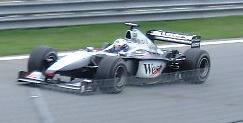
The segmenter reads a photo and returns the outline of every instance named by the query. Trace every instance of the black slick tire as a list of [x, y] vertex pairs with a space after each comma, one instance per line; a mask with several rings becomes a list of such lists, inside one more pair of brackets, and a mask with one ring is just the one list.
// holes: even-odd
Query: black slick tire
[[210, 57], [207, 51], [199, 49], [200, 48], [190, 48], [192, 49], [188, 49], [184, 54], [186, 56], [186, 60], [184, 66], [183, 66], [185, 71], [182, 72], [182, 76], [183, 80], [189, 83], [196, 84], [201, 84], [205, 82], [208, 77], [210, 70], [211, 64]]
[[101, 91], [105, 93], [120, 93], [124, 88], [126, 84], [127, 78], [127, 69], [125, 63], [122, 58], [113, 56], [106, 56], [100, 61], [99, 66], [96, 73], [96, 80]]
[[32, 52], [29, 57], [28, 62], [28, 72], [37, 71], [42, 72], [46, 70], [50, 65], [57, 61], [58, 57], [56, 52], [51, 48], [50, 48], [47, 46], [42, 45], [40, 46], [39, 46], [33, 49]]

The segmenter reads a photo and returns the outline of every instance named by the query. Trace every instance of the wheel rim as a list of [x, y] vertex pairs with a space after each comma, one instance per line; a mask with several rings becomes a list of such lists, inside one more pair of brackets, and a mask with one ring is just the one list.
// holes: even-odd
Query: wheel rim
[[199, 70], [200, 74], [200, 78], [204, 78], [207, 77], [208, 73], [209, 73], [210, 65], [209, 60], [205, 57], [200, 60]]
[[55, 62], [57, 59], [57, 57], [55, 53], [53, 52], [51, 52], [47, 54], [45, 60], [45, 61], [50, 62]]
[[46, 55], [44, 61], [45, 67], [43, 68], [44, 70], [48, 68], [50, 66], [56, 61], [57, 61], [58, 57], [57, 59], [57, 56], [55, 52], [51, 52], [47, 54]]
[[123, 87], [125, 82], [126, 74], [125, 76], [125, 71], [124, 67], [120, 66], [116, 69], [114, 76], [115, 80], [114, 80], [116, 84], [116, 87]]

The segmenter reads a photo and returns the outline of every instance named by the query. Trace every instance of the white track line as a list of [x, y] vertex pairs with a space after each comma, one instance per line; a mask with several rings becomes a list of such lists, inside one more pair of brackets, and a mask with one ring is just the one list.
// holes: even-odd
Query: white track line
[[[0, 61], [4, 61], [13, 60], [18, 60], [25, 59], [29, 58], [29, 55], [18, 55], [14, 56], [8, 56], [0, 57]], [[59, 55], [57, 56], [65, 56], [71, 53], [72, 52], [62, 52], [57, 54]]]
[[[203, 42], [202, 41], [201, 46], [210, 45], [228, 44], [237, 43], [243, 43], [243, 39], [230, 39], [232, 40], [228, 40], [214, 41]], [[8, 56], [0, 57], [0, 61], [15, 60], [26, 59], [30, 56], [28, 55], [20, 55], [16, 56]], [[161, 45], [157, 47], [162, 48], [169, 48], [184, 47], [188, 45], [179, 44], [176, 44], [174, 45]], [[64, 56], [69, 54], [72, 52], [64, 52], [57, 54], [60, 56]]]

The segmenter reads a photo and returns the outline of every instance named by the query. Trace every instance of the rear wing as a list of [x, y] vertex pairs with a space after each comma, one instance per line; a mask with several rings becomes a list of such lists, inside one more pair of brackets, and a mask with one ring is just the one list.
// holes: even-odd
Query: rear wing
[[156, 40], [162, 41], [175, 43], [182, 44], [191, 45], [191, 48], [200, 48], [200, 46], [201, 36], [193, 35], [179, 34], [181, 33], [168, 32], [160, 30], [151, 30], [146, 33], [146, 34], [149, 39], [153, 41]]

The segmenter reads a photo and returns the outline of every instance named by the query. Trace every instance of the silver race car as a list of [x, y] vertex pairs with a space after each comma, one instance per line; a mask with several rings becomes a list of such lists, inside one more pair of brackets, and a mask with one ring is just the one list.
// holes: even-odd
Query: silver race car
[[[81, 93], [90, 92], [94, 92], [97, 88], [101, 91], [107, 93], [118, 93], [122, 91], [127, 83], [134, 84], [150, 84], [162, 82], [168, 82], [178, 80], [183, 80], [187, 82], [199, 84], [205, 82], [210, 72], [210, 58], [208, 52], [200, 49], [200, 36], [192, 35], [188, 35], [171, 32], [168, 32], [160, 30], [150, 30], [145, 35], [139, 30], [137, 24], [130, 23], [126, 23], [130, 28], [126, 33], [125, 39], [116, 39], [113, 44], [107, 44], [102, 48], [97, 50], [91, 47], [88, 47], [74, 52], [59, 59], [57, 54], [53, 49], [46, 46], [39, 46], [33, 49], [28, 61], [28, 71], [19, 71], [18, 82], [23, 83], [39, 85], [49, 85], [54, 87], [74, 90]], [[177, 50], [167, 50], [159, 49], [154, 43], [155, 40], [190, 45], [191, 48], [182, 53]]]

